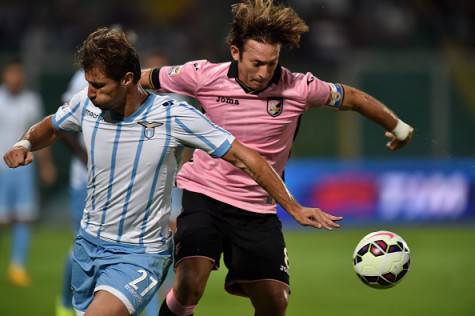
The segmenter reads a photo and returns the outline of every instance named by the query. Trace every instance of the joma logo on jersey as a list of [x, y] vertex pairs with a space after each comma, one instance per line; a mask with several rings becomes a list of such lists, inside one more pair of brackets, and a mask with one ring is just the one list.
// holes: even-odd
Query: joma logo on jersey
[[164, 124], [160, 122], [150, 121], [139, 121], [138, 124], [142, 125], [144, 128], [144, 135], [147, 139], [151, 139], [154, 136], [155, 132], [155, 128], [160, 126]]
[[275, 117], [281, 114], [283, 110], [284, 105], [284, 101], [283, 98], [273, 97], [271, 97], [267, 99], [267, 111], [270, 116]]
[[216, 100], [216, 102], [225, 103], [235, 105], [239, 105], [239, 101], [238, 99], [234, 99], [229, 97], [226, 97], [218, 96]]

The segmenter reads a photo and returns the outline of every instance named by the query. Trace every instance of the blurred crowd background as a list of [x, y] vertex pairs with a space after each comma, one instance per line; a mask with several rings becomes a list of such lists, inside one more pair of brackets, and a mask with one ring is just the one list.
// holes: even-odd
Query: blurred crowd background
[[[304, 116], [292, 155], [293, 159], [324, 159], [331, 162], [347, 159], [353, 161], [366, 161], [370, 159], [412, 159], [426, 161], [445, 160], [444, 169], [458, 161], [473, 157], [475, 151], [472, 138], [475, 133], [475, 2], [467, 0], [290, 0], [282, 2], [293, 6], [310, 27], [310, 32], [303, 36], [300, 49], [283, 52], [281, 63], [295, 72], [312, 72], [323, 80], [347, 83], [360, 88], [382, 100], [416, 129], [413, 144], [398, 152], [389, 154], [384, 145], [386, 141], [381, 128], [353, 113], [336, 114], [328, 110], [311, 111]], [[180, 64], [188, 60], [205, 59], [215, 62], [230, 60], [225, 38], [231, 18], [231, 5], [235, 0], [163, 0], [111, 1], [69, 0], [8, 1], [4, 0], [0, 2], [0, 66], [16, 55], [21, 57], [26, 66], [28, 87], [40, 93], [47, 113], [53, 113], [59, 105], [70, 78], [76, 69], [75, 54], [77, 48], [87, 35], [98, 27], [119, 24], [136, 35], [136, 45], [142, 58], [160, 55], [167, 64]], [[47, 209], [59, 209], [67, 197], [57, 192], [66, 192], [70, 155], [60, 143], [54, 146], [54, 157], [59, 166], [59, 180], [52, 189], [42, 190], [47, 201], [56, 205]], [[467, 195], [468, 203], [473, 200]]]

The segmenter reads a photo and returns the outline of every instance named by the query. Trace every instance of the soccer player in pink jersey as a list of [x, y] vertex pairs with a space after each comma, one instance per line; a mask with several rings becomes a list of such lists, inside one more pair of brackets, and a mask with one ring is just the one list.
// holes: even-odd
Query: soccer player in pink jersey
[[[279, 64], [280, 49], [297, 47], [302, 33], [308, 31], [308, 26], [291, 8], [275, 4], [270, 0], [247, 0], [232, 7], [234, 17], [228, 40], [233, 61], [215, 64], [205, 60], [192, 61], [180, 66], [168, 66], [143, 71], [141, 82], [143, 86], [165, 92], [184, 94], [197, 99], [208, 117], [215, 123], [235, 135], [239, 141], [256, 150], [268, 160], [278, 173], [282, 174], [290, 153], [300, 117], [305, 111], [327, 105], [340, 110], [354, 110], [383, 127], [389, 140], [386, 145], [389, 150], [396, 150], [409, 142], [414, 129], [401, 120], [382, 103], [364, 92], [346, 85], [322, 81], [311, 73], [293, 73]], [[289, 286], [288, 259], [280, 222], [276, 214], [275, 201], [250, 177], [227, 162], [211, 158], [201, 151], [195, 151], [192, 161], [184, 165], [177, 178], [177, 185], [183, 189], [183, 213], [178, 217], [175, 256], [176, 280], [173, 288], [168, 294], [159, 315], [191, 315], [203, 293], [211, 271], [218, 268], [221, 254], [228, 269], [225, 285], [226, 290], [232, 294], [249, 297], [258, 315], [284, 315], [288, 302]], [[301, 225], [308, 225], [308, 218], [291, 214]], [[322, 223], [316, 223], [315, 228], [332, 228]]]

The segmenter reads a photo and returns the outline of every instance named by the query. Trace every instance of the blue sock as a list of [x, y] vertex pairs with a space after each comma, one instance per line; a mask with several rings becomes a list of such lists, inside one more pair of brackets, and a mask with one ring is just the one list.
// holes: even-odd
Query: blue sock
[[71, 252], [66, 259], [63, 274], [63, 283], [61, 297], [61, 302], [63, 306], [69, 308], [73, 308], [72, 303], [71, 279], [72, 275], [72, 259]]
[[29, 250], [31, 230], [29, 224], [19, 223], [15, 223], [12, 227], [12, 239], [11, 258], [11, 262], [25, 268], [27, 258], [28, 248]]

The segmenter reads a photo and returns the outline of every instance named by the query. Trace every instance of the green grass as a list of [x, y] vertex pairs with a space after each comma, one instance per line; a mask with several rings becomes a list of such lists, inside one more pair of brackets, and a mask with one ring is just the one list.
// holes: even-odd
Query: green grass
[[[359, 281], [352, 270], [351, 255], [358, 240], [370, 230], [364, 229], [347, 229], [336, 232], [325, 232], [293, 231], [285, 233], [291, 264], [291, 285], [292, 291], [287, 316], [318, 315], [330, 316], [335, 315], [398, 315], [455, 315], [459, 316], [472, 315], [475, 309], [475, 231], [473, 227], [453, 227], [447, 228], [415, 227], [395, 230], [406, 239], [412, 251], [410, 272], [398, 286], [387, 290], [377, 290], [367, 287]], [[29, 265], [34, 284], [30, 289], [17, 289], [10, 287], [6, 281], [5, 272], [7, 265], [7, 241], [4, 237], [0, 242], [0, 315], [53, 315], [54, 303], [60, 288], [63, 260], [69, 247], [71, 238], [68, 232], [38, 229], [34, 233], [34, 238]], [[223, 291], [225, 270], [221, 267], [220, 271], [212, 273], [206, 292], [194, 315], [222, 315], [233, 316], [254, 315], [251, 306], [247, 299], [229, 295]]]

